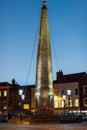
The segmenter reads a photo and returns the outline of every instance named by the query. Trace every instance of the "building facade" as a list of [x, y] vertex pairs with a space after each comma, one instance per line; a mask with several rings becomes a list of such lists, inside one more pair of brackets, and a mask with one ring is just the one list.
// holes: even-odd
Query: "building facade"
[[[20, 114], [22, 112], [29, 112], [35, 109], [35, 102], [33, 104], [33, 101], [35, 101], [35, 97], [34, 98], [35, 90], [35, 85], [23, 86], [19, 86], [21, 85], [17, 84], [15, 80], [13, 79], [11, 84], [7, 82], [1, 82], [0, 85], [0, 114], [4, 114], [5, 115], [9, 113], [18, 113]], [[22, 97], [25, 93], [26, 96], [24, 98], [23, 100]], [[22, 91], [21, 96], [19, 92], [20, 92], [21, 89]]]
[[[71, 74], [63, 75], [63, 73], [64, 72], [60, 71], [58, 72], [57, 72], [56, 76], [56, 80], [54, 82], [54, 109], [56, 113], [63, 113], [64, 110], [65, 108], [66, 110], [66, 112], [86, 112], [87, 114], [87, 73], [84, 72], [80, 73]], [[71, 93], [69, 95], [68, 92], [70, 89]], [[64, 94], [65, 96], [65, 101], [64, 100], [63, 97]], [[64, 109], [64, 102], [65, 102], [65, 107]]]
[[5, 82], [4, 83], [0, 83], [0, 113], [3, 112], [8, 109], [8, 108], [9, 103], [8, 105], [9, 100], [9, 96], [8, 98], [9, 93], [9, 89], [11, 85], [9, 83]]
[[[87, 74], [86, 72], [71, 74], [64, 75], [62, 71], [60, 71], [56, 73], [56, 80], [53, 81], [54, 91], [54, 113], [56, 114], [60, 113], [77, 112], [86, 112], [87, 114]], [[2, 83], [0, 83], [0, 113], [4, 113], [8, 112], [12, 113], [29, 112], [35, 112], [35, 85], [21, 86], [17, 84], [16, 83], [14, 79], [13, 79], [11, 84], [6, 82]], [[19, 94], [19, 90], [23, 90], [23, 95], [24, 93], [25, 97], [23, 100], [21, 97], [22, 95]], [[71, 91], [70, 95], [68, 95], [67, 91], [69, 90]], [[65, 96], [65, 99], [62, 97]]]

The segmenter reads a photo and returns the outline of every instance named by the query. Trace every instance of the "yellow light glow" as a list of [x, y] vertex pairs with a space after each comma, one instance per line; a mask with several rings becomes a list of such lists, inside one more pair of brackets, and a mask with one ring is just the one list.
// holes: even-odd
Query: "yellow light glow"
[[58, 96], [54, 96], [54, 101], [57, 100], [58, 100]]
[[58, 108], [58, 101], [55, 101], [54, 104], [54, 108]]
[[7, 96], [7, 91], [5, 89], [4, 94], [4, 96]]
[[34, 113], [35, 111], [35, 109], [33, 109], [30, 111]]
[[1, 96], [1, 90], [0, 92], [0, 98]]
[[79, 107], [79, 100], [77, 99], [75, 99], [75, 107]]
[[62, 108], [62, 97], [60, 96], [54, 96], [54, 109], [55, 107], [58, 108]]
[[29, 111], [30, 107], [29, 104], [24, 104], [23, 107], [24, 109], [28, 109]]
[[8, 107], [4, 106], [4, 110], [8, 109], [6, 108]]

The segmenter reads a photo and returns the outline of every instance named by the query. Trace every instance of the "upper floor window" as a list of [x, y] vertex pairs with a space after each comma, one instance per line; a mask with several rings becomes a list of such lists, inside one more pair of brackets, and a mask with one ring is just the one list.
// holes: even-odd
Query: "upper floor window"
[[61, 96], [65, 94], [64, 90], [61, 90]]
[[7, 91], [5, 89], [4, 94], [4, 96], [7, 96]]
[[1, 96], [1, 90], [0, 92], [0, 98]]
[[84, 85], [83, 88], [83, 92], [86, 96], [87, 94], [87, 85]]
[[85, 93], [87, 96], [87, 86], [85, 86]]
[[75, 95], [78, 95], [78, 88], [76, 88], [75, 91]]

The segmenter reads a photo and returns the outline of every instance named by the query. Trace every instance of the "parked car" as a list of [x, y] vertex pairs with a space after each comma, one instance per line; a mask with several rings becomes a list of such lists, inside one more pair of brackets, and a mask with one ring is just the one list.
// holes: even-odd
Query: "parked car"
[[7, 121], [7, 117], [1, 114], [0, 117], [0, 122], [6, 122]]
[[19, 115], [15, 113], [10, 114], [9, 115], [8, 114], [9, 118], [14, 118], [19, 117]]
[[0, 115], [0, 123], [3, 119], [3, 115]]
[[87, 121], [87, 115], [86, 113], [83, 117], [83, 121]]

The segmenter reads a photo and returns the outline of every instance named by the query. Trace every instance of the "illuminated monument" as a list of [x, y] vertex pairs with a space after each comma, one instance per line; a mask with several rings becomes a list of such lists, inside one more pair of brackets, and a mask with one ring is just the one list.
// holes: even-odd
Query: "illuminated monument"
[[37, 114], [44, 114], [42, 113], [47, 114], [47, 113], [49, 114], [53, 113], [54, 103], [53, 104], [54, 96], [53, 84], [52, 73], [52, 60], [51, 55], [50, 38], [48, 22], [48, 13], [46, 5], [46, 1], [43, 1], [42, 9], [41, 10], [40, 27], [38, 43], [37, 61], [36, 72], [36, 82], [35, 95], [36, 111]]

